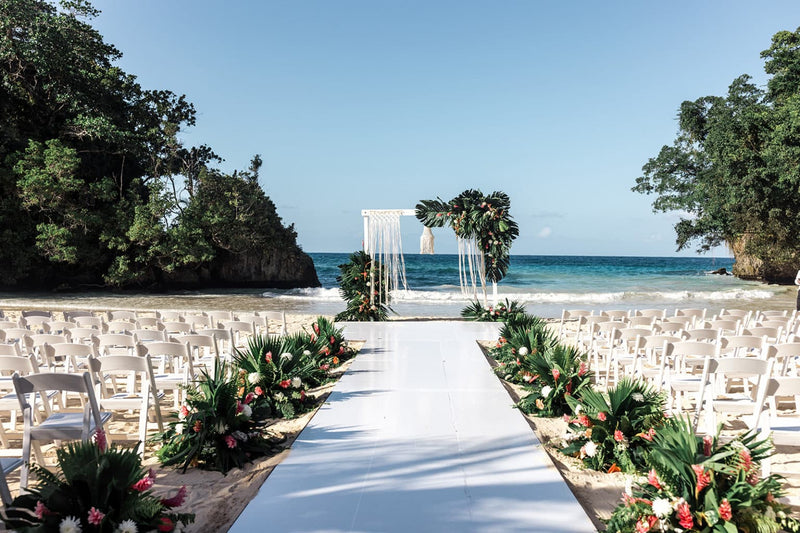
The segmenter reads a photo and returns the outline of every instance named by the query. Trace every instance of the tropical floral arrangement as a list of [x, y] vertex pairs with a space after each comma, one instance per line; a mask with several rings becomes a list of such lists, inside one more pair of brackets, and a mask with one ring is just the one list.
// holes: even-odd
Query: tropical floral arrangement
[[291, 418], [310, 409], [314, 403], [313, 398], [308, 395], [308, 389], [319, 385], [327, 381], [331, 365], [339, 364], [338, 355], [325, 355], [318, 345], [319, 337], [313, 340], [305, 332], [282, 337], [274, 336], [257, 336], [250, 339], [246, 350], [235, 350], [234, 361], [239, 370], [239, 384], [243, 392], [254, 393], [256, 405], [263, 405], [277, 417]]
[[11, 506], [4, 511], [3, 521], [7, 528], [20, 532], [47, 532], [76, 533], [80, 532], [131, 533], [150, 531], [172, 532], [181, 524], [185, 525], [194, 521], [194, 514], [174, 512], [174, 509], [182, 505], [186, 497], [186, 486], [169, 498], [158, 498], [151, 489], [155, 479], [155, 473], [144, 469], [136, 448], [123, 448], [116, 445], [107, 446], [105, 434], [98, 432], [94, 442], [73, 442], [57, 449], [58, 471], [54, 473], [39, 465], [31, 467], [37, 478], [35, 485], [16, 498]]
[[344, 336], [342, 328], [337, 328], [334, 323], [324, 317], [319, 316], [312, 325], [309, 335], [309, 341], [315, 345], [317, 354], [322, 364], [327, 364], [333, 366], [337, 365], [353, 356], [355, 352], [349, 345]]
[[[385, 269], [378, 260], [373, 261], [368, 254], [363, 251], [358, 251], [351, 254], [348, 262], [339, 266], [340, 274], [337, 278], [340, 288], [340, 294], [346, 304], [346, 309], [335, 317], [335, 321], [386, 321], [391, 310], [390, 303], [389, 287], [382, 286], [385, 275]], [[371, 280], [374, 284], [371, 288]], [[384, 299], [380, 298], [382, 294]]]
[[461, 310], [461, 316], [473, 321], [514, 322], [518, 315], [525, 315], [525, 309], [523, 305], [516, 301], [510, 301], [506, 298], [505, 302], [500, 302], [493, 306], [485, 307], [478, 301], [474, 301]]
[[650, 469], [645, 481], [623, 496], [623, 503], [615, 509], [607, 524], [607, 532], [643, 533], [654, 531], [712, 532], [719, 533], [796, 531], [800, 525], [797, 520], [787, 514], [787, 508], [777, 501], [782, 494], [781, 477], [774, 475], [764, 477], [760, 476], [760, 462], [772, 453], [773, 449], [767, 440], [759, 440], [756, 433], [748, 432], [725, 444], [721, 443], [718, 436], [696, 436], [687, 417], [667, 419], [654, 435], [646, 461]]
[[443, 227], [448, 224], [459, 238], [474, 239], [483, 252], [487, 280], [498, 282], [506, 275], [509, 265], [510, 248], [519, 233], [518, 226], [509, 214], [510, 206], [510, 199], [506, 193], [496, 191], [486, 196], [480, 190], [466, 190], [448, 202], [439, 199], [433, 200], [424, 200], [416, 205], [416, 217], [427, 227]]
[[[507, 322], [501, 327], [499, 339], [489, 353], [501, 366], [498, 370], [498, 374], [508, 381], [524, 383], [524, 375], [519, 369], [515, 369], [514, 365], [520, 366], [521, 359], [532, 356], [553, 347], [558, 344], [557, 336], [547, 328], [547, 324], [543, 319], [530, 315], [525, 314], [514, 317], [512, 321]], [[507, 368], [502, 368], [508, 365], [512, 365]]]
[[531, 392], [518, 402], [517, 406], [525, 413], [538, 416], [557, 417], [571, 412], [568, 402], [569, 397], [580, 395], [591, 386], [592, 376], [585, 361], [585, 356], [574, 347], [559, 344], [532, 355], [528, 354], [526, 350], [521, 348], [519, 368], [518, 372], [522, 372], [525, 389]]
[[659, 427], [664, 420], [665, 395], [644, 382], [624, 377], [617, 385], [606, 392], [602, 392], [589, 388], [582, 389], [581, 395], [568, 397], [567, 401], [575, 416], [564, 415], [570, 426], [565, 436], [566, 446], [561, 449], [562, 453], [580, 458], [587, 467], [595, 470], [633, 472], [646, 468], [646, 453]]
[[180, 409], [178, 420], [170, 423], [167, 430], [155, 438], [163, 444], [156, 453], [163, 465], [180, 465], [185, 472], [189, 465], [225, 473], [234, 467], [241, 467], [253, 458], [277, 452], [277, 439], [265, 437], [264, 427], [272, 412], [269, 403], [259, 401], [258, 392], [247, 392], [240, 384], [240, 374], [231, 375], [222, 363], [217, 363], [213, 374], [203, 371], [201, 379], [186, 391], [186, 402]]

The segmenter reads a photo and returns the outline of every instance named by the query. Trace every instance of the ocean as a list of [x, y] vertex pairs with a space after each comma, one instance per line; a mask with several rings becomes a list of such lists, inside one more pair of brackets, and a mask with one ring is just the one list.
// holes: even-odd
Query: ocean
[[[529, 312], [546, 317], [559, 317], [563, 309], [621, 309], [666, 308], [705, 307], [716, 312], [723, 308], [770, 309], [794, 308], [794, 287], [765, 284], [709, 273], [722, 267], [731, 272], [734, 259], [707, 257], [628, 257], [512, 255], [508, 274], [498, 285], [499, 297], [523, 302]], [[462, 294], [459, 286], [458, 257], [450, 254], [430, 255], [409, 254], [404, 256], [408, 288], [393, 292], [393, 309], [401, 316], [432, 316], [455, 317], [471, 298]], [[338, 265], [347, 261], [348, 254], [328, 253], [311, 253], [323, 288], [282, 291], [265, 291], [265, 296], [294, 306], [306, 301], [326, 308], [333, 304], [339, 311], [342, 307], [337, 288]]]
[[[625, 257], [512, 255], [509, 272], [498, 286], [499, 297], [523, 302], [528, 312], [545, 317], [560, 317], [562, 309], [625, 309], [664, 308], [671, 312], [676, 308], [705, 307], [714, 314], [723, 308], [766, 309], [794, 309], [795, 287], [740, 280], [732, 276], [712, 275], [707, 272], [721, 268], [732, 269], [732, 258], [692, 257]], [[285, 290], [243, 289], [186, 291], [158, 294], [124, 291], [105, 291], [70, 293], [0, 293], [0, 308], [48, 308], [56, 310], [67, 307], [89, 309], [229, 309], [245, 311], [264, 310], [284, 310], [291, 313], [332, 315], [344, 309], [336, 281], [339, 265], [347, 261], [349, 253], [311, 253], [321, 282], [322, 288]], [[394, 291], [392, 306], [398, 317], [456, 317], [471, 298], [460, 292], [457, 255], [428, 255], [408, 254], [405, 258], [408, 289]]]

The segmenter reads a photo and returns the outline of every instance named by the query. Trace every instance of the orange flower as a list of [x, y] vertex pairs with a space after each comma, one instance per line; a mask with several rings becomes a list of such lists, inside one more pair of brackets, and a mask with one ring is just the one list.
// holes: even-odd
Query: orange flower
[[618, 464], [614, 463], [608, 468], [607, 473], [610, 473], [621, 472], [621, 469], [616, 465]]

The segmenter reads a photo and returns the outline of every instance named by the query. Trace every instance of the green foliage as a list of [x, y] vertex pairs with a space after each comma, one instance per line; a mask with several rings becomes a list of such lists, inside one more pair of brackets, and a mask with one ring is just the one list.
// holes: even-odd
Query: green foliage
[[347, 341], [345, 340], [342, 328], [337, 328], [334, 323], [321, 316], [311, 325], [310, 341], [315, 344], [315, 352], [321, 365], [337, 365], [342, 361], [346, 360], [352, 357], [355, 353], [353, 349], [349, 347]]
[[762, 260], [792, 261], [800, 248], [800, 169], [797, 164], [800, 154], [800, 46], [800, 29], [794, 32], [782, 31], [773, 36], [771, 48], [762, 52], [766, 72], [771, 75], [766, 92], [744, 75], [734, 80], [725, 96], [709, 96], [681, 103], [679, 114], [679, 133], [673, 144], [662, 148], [658, 155], [646, 163], [633, 191], [656, 195], [653, 205], [654, 211], [677, 211], [685, 214], [675, 226], [678, 248], [682, 249], [697, 241], [702, 251], [722, 243], [739, 247], [748, 254]]
[[[97, 444], [90, 442], [73, 442], [56, 450], [59, 471], [54, 474], [38, 464], [31, 467], [37, 478], [36, 484], [14, 500], [12, 506], [6, 510], [3, 519], [6, 526], [20, 532], [47, 531], [57, 532], [63, 520], [71, 517], [79, 523], [83, 531], [115, 532], [122, 522], [131, 520], [139, 531], [155, 530], [172, 531], [165, 524], [192, 523], [194, 514], [176, 513], [171, 509], [181, 505], [185, 496], [185, 486], [175, 498], [159, 499], [150, 490], [156, 475], [143, 468], [140, 457], [135, 448], [128, 449], [113, 445], [106, 449], [102, 436]], [[92, 508], [104, 515], [99, 525], [90, 524], [89, 518]]]
[[569, 397], [568, 402], [576, 417], [566, 417], [570, 424], [566, 439], [568, 444], [560, 452], [579, 457], [587, 467], [597, 470], [632, 472], [646, 468], [645, 456], [650, 443], [664, 418], [665, 395], [641, 381], [625, 378], [605, 393], [588, 388], [583, 389], [580, 396]]
[[181, 407], [178, 421], [171, 422], [167, 430], [155, 438], [163, 443], [157, 454], [163, 465], [179, 465], [185, 470], [192, 465], [225, 473], [235, 467], [241, 467], [252, 459], [278, 451], [272, 441], [264, 436], [263, 428], [272, 412], [268, 403], [259, 401], [255, 394], [245, 392], [244, 388], [240, 387], [238, 374], [230, 377], [225, 366], [217, 362], [213, 375], [203, 371], [201, 379], [194, 386], [187, 389], [186, 404]]
[[609, 533], [648, 530], [658, 522], [664, 530], [699, 531], [721, 533], [743, 531], [776, 532], [783, 527], [789, 530], [797, 529], [797, 521], [787, 515], [787, 508], [776, 501], [782, 495], [781, 478], [775, 475], [761, 478], [759, 463], [774, 451], [768, 441], [760, 440], [755, 432], [748, 432], [725, 444], [717, 438], [695, 436], [689, 418], [675, 418], [666, 420], [654, 436], [646, 462], [651, 469], [646, 482], [639, 484], [634, 490], [632, 496], [625, 495], [622, 504], [615, 509], [607, 524]]
[[458, 237], [465, 239], [476, 239], [477, 244], [483, 252], [487, 279], [494, 282], [500, 281], [506, 274], [509, 267], [511, 245], [519, 234], [518, 225], [509, 214], [510, 206], [510, 198], [505, 193], [496, 191], [487, 196], [478, 190], [467, 190], [448, 202], [439, 199], [422, 201], [416, 205], [416, 217], [427, 227], [439, 227], [450, 226]]
[[[386, 321], [391, 308], [389, 304], [391, 299], [388, 290], [383, 285], [385, 278], [385, 269], [378, 260], [373, 261], [365, 251], [358, 251], [351, 254], [348, 262], [339, 266], [340, 274], [337, 278], [340, 288], [340, 294], [346, 304], [346, 310], [336, 315], [336, 321]], [[370, 291], [375, 298], [371, 302]], [[385, 302], [380, 300], [382, 294]], [[372, 280], [374, 286], [370, 286]]]
[[274, 249], [299, 251], [293, 226], [284, 227], [274, 205], [258, 184], [259, 156], [254, 158], [248, 171], [225, 174], [212, 166], [222, 160], [207, 146], [185, 148], [180, 141], [181, 132], [195, 124], [195, 108], [183, 97], [166, 90], [146, 90], [115, 64], [122, 55], [87, 22], [98, 13], [88, 1], [0, 0], [0, 185], [0, 279], [3, 285], [54, 286], [63, 284], [168, 285], [172, 279], [190, 279], [200, 271], [213, 281], [214, 273], [244, 254], [267, 255]]
[[569, 412], [568, 399], [574, 395], [580, 395], [591, 386], [591, 374], [587, 369], [584, 355], [573, 347], [558, 344], [540, 352], [520, 354], [519, 372], [523, 375], [526, 390], [530, 391], [528, 395], [522, 398], [517, 405], [523, 412], [540, 416], [561, 416]]
[[494, 306], [484, 307], [479, 301], [473, 301], [461, 311], [461, 317], [476, 321], [513, 322], [526, 314], [524, 305], [516, 301], [510, 301], [506, 298], [505, 302], [501, 302]]

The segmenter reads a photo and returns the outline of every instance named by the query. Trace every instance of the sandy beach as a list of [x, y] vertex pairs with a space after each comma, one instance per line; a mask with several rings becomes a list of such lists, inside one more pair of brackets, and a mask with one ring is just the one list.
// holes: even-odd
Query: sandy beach
[[[287, 455], [293, 441], [314, 416], [315, 410], [291, 420], [276, 420], [269, 430], [280, 442], [276, 444], [275, 455], [254, 461], [241, 470], [233, 469], [227, 475], [191, 468], [184, 473], [177, 469], [160, 467], [150, 444], [146, 450], [145, 463], [158, 472], [154, 489], [159, 493], [170, 494], [185, 484], [190, 489], [188, 499], [181, 510], [196, 513], [195, 523], [186, 528], [186, 532], [226, 531], [257, 492], [270, 473]], [[567, 426], [561, 418], [538, 418], [530, 416], [526, 419], [548, 453], [554, 464], [598, 529], [603, 529], [601, 519], [608, 518], [620, 499], [626, 485], [631, 479], [620, 473], [610, 474], [588, 470], [576, 459], [563, 455], [558, 450], [562, 443], [561, 438]], [[793, 505], [795, 512], [800, 508], [800, 476], [791, 476], [792, 471], [800, 473], [800, 452], [779, 448], [773, 459], [773, 471], [787, 476], [787, 503]], [[309, 328], [316, 315], [287, 314], [287, 326], [290, 333]], [[112, 421], [111, 433], [135, 433], [136, 420], [123, 418]], [[335, 386], [335, 382], [311, 391], [321, 404]], [[509, 406], [518, 400], [523, 390], [513, 385], [504, 383], [509, 395]], [[18, 472], [8, 478], [12, 494], [18, 492]], [[166, 397], [162, 409], [166, 416], [173, 416], [171, 398]], [[483, 339], [480, 343], [485, 352], [497, 339]], [[20, 310], [5, 306], [6, 316], [15, 317]], [[334, 371], [339, 376], [347, 370], [349, 362]], [[52, 460], [54, 454], [52, 445], [45, 448], [46, 455]], [[3, 455], [15, 455], [15, 450], [2, 450]], [[349, 339], [357, 348], [359, 339]], [[556, 321], [551, 320], [551, 327], [557, 328]], [[414, 320], [432, 320], [427, 318], [418, 317]], [[151, 433], [156, 430], [153, 424]]]

